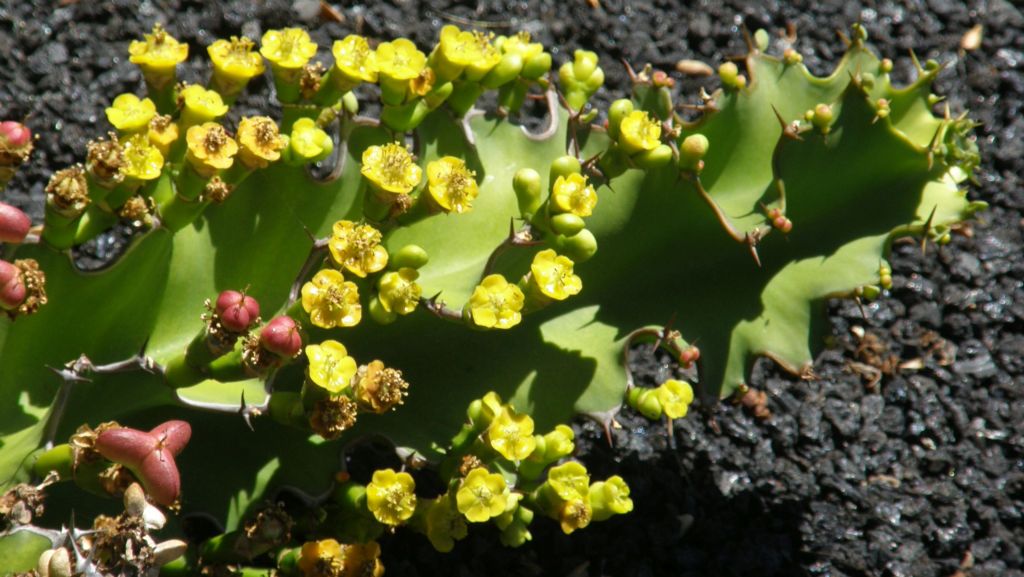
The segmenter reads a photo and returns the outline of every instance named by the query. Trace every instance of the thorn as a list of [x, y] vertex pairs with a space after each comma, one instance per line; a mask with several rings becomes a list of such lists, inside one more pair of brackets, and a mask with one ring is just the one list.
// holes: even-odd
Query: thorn
[[920, 62], [914, 50], [910, 48], [910, 56], [915, 67], [919, 75], [925, 72], [925, 71]]
[[744, 22], [741, 26], [743, 37], [748, 49], [748, 53], [753, 54], [757, 53], [758, 51], [757, 47], [750, 33], [749, 29]]
[[241, 393], [241, 406], [239, 411], [244, 421], [251, 431], [255, 432], [254, 426], [253, 426], [251, 418], [253, 416], [253, 412], [250, 409], [246, 403], [245, 397], [245, 393], [244, 388]]
[[803, 141], [803, 139], [794, 128], [794, 124], [788, 124], [781, 115], [774, 105], [771, 105], [773, 111], [781, 127], [783, 136], [789, 139], [799, 141]]
[[625, 68], [628, 75], [632, 84], [638, 84], [639, 80], [638, 76], [635, 71], [626, 59], [622, 58], [620, 60]]
[[837, 34], [844, 45], [845, 48], [848, 49], [851, 47], [852, 43], [851, 39], [846, 35], [844, 31], [840, 30], [837, 30]]
[[855, 296], [854, 299], [858, 306], [861, 314], [864, 321], [868, 321], [868, 317], [862, 301], [859, 296]]
[[927, 241], [928, 235], [932, 229], [933, 220], [937, 209], [937, 205], [935, 205], [932, 210], [929, 216], [924, 225], [924, 228], [922, 233], [921, 248], [921, 253], [924, 257], [926, 253]]
[[614, 447], [613, 440], [611, 431], [608, 420], [604, 422], [602, 422], [602, 426], [605, 434], [606, 439], [608, 443], [609, 447]]
[[756, 235], [752, 235], [749, 233], [745, 233], [745, 238], [751, 254], [751, 255], [759, 269], [762, 266], [757, 249], [757, 244], [758, 240]]

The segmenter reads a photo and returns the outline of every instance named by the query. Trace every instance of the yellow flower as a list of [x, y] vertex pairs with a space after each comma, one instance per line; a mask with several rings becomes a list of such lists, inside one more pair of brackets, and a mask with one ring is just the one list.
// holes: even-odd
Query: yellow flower
[[454, 542], [466, 537], [468, 530], [465, 519], [452, 504], [448, 493], [431, 502], [427, 508], [426, 521], [427, 537], [438, 552], [450, 552], [454, 547]]
[[328, 247], [334, 260], [337, 264], [361, 278], [365, 278], [367, 274], [382, 270], [388, 264], [388, 251], [380, 244], [382, 237], [380, 231], [369, 225], [357, 225], [351, 221], [343, 220], [335, 222]]
[[264, 72], [264, 64], [260, 54], [253, 51], [254, 47], [254, 42], [250, 38], [232, 36], [229, 40], [219, 39], [206, 48], [210, 57], [215, 75], [219, 76], [223, 87], [230, 90], [236, 87], [239, 91], [248, 81]]
[[402, 268], [395, 272], [387, 272], [381, 278], [378, 285], [380, 302], [386, 311], [406, 315], [414, 311], [418, 305], [422, 290], [419, 284], [415, 282], [420, 274], [413, 268]]
[[524, 62], [542, 53], [544, 46], [540, 43], [535, 43], [531, 42], [531, 34], [527, 31], [521, 31], [515, 35], [505, 38], [501, 43], [500, 48], [503, 53], [508, 54], [515, 54], [520, 55]]
[[554, 430], [544, 435], [545, 457], [545, 461], [552, 462], [573, 453], [575, 447], [574, 442], [574, 434], [571, 428], [563, 424], [558, 424]]
[[658, 400], [662, 407], [665, 415], [670, 419], [682, 418], [686, 416], [688, 412], [688, 407], [693, 400], [694, 396], [693, 390], [690, 384], [682, 381], [671, 379], [665, 382], [655, 390]]
[[661, 125], [658, 121], [650, 116], [645, 110], [634, 110], [621, 121], [619, 132], [619, 142], [628, 155], [640, 151], [652, 150], [660, 146]]
[[582, 529], [589, 525], [592, 518], [592, 509], [588, 499], [574, 499], [565, 502], [562, 506], [559, 512], [559, 520], [561, 528], [565, 534], [570, 534], [577, 529]]
[[582, 285], [581, 278], [573, 273], [574, 262], [567, 257], [557, 255], [553, 249], [546, 249], [536, 254], [531, 265], [532, 281], [537, 288], [547, 297], [557, 300], [563, 300], [580, 292]]
[[361, 171], [362, 175], [372, 182], [378, 189], [397, 194], [406, 194], [419, 184], [422, 178], [422, 168], [416, 164], [410, 152], [398, 142], [394, 142], [381, 146], [375, 145], [368, 148], [362, 153], [362, 164]]
[[383, 414], [398, 405], [403, 404], [409, 384], [405, 381], [400, 370], [386, 367], [382, 361], [376, 359], [367, 365], [359, 367], [352, 385], [353, 395], [361, 409], [379, 414]]
[[345, 566], [342, 545], [332, 538], [323, 540], [303, 543], [297, 565], [305, 577], [340, 577]]
[[245, 166], [251, 169], [264, 168], [279, 159], [286, 142], [279, 132], [278, 125], [270, 118], [265, 116], [245, 117], [240, 121], [236, 137], [239, 145], [239, 158]]
[[400, 38], [391, 42], [385, 42], [378, 45], [375, 54], [379, 73], [393, 80], [411, 80], [417, 77], [426, 66], [426, 57], [423, 52], [419, 51], [413, 42], [404, 38]]
[[357, 84], [361, 82], [373, 83], [377, 81], [378, 71], [377, 72], [376, 54], [369, 46], [368, 42], [364, 37], [356, 35], [349, 35], [344, 39], [333, 42], [332, 53], [334, 60], [334, 66], [350, 83]]
[[344, 345], [334, 340], [327, 340], [317, 345], [308, 345], [305, 352], [309, 362], [308, 374], [311, 381], [332, 394], [339, 394], [348, 387], [352, 378], [357, 373], [357, 365], [355, 361], [348, 353]]
[[317, 46], [311, 39], [309, 35], [305, 30], [298, 28], [287, 28], [280, 30], [269, 30], [262, 36], [260, 52], [275, 68], [290, 70], [299, 70], [316, 54]]
[[124, 133], [135, 133], [147, 128], [149, 123], [156, 114], [155, 104], [149, 98], [139, 99], [136, 95], [129, 93], [118, 95], [114, 100], [111, 107], [106, 108], [105, 112], [108, 120], [116, 129]]
[[604, 520], [615, 514], [625, 514], [633, 510], [633, 503], [629, 496], [630, 488], [620, 476], [616, 475], [604, 481], [593, 483], [589, 489], [590, 502], [593, 510], [593, 519], [599, 521]]
[[518, 286], [508, 283], [501, 274], [493, 274], [484, 278], [471, 295], [468, 305], [473, 323], [484, 328], [508, 329], [518, 324], [521, 320], [521, 311], [523, 307], [525, 298], [521, 290]]
[[164, 162], [164, 157], [157, 148], [151, 145], [147, 135], [137, 134], [122, 143], [125, 163], [120, 169], [125, 178], [140, 181], [154, 180], [160, 176]]
[[534, 423], [530, 415], [517, 415], [511, 407], [505, 407], [491, 423], [486, 433], [490, 446], [508, 460], [513, 461], [519, 461], [528, 457], [536, 447], [536, 440], [533, 436]]
[[509, 490], [504, 478], [500, 473], [488, 473], [487, 469], [480, 467], [472, 469], [462, 481], [456, 496], [458, 510], [471, 522], [479, 523], [484, 522], [503, 513], [506, 508]]
[[453, 211], [460, 214], [471, 210], [473, 200], [477, 197], [479, 190], [475, 177], [475, 172], [468, 169], [462, 159], [450, 156], [445, 156], [438, 160], [428, 163], [427, 169], [429, 193], [436, 203], [446, 212]]
[[289, 144], [293, 158], [305, 162], [314, 162], [327, 157], [333, 150], [333, 142], [328, 134], [315, 124], [313, 119], [305, 117], [294, 122], [290, 136]]
[[318, 327], [328, 329], [338, 326], [350, 327], [358, 324], [361, 320], [362, 309], [359, 300], [358, 288], [355, 284], [344, 280], [342, 273], [333, 269], [322, 269], [308, 282], [304, 284], [301, 290], [301, 300], [303, 308], [310, 316], [311, 323]]
[[188, 129], [186, 136], [188, 147], [187, 158], [191, 164], [200, 175], [208, 178], [213, 176], [218, 170], [224, 170], [232, 167], [234, 155], [238, 152], [238, 146], [221, 125], [212, 122], [208, 122], [201, 125], [193, 126]]
[[175, 66], [188, 58], [188, 45], [180, 43], [163, 29], [160, 23], [154, 25], [152, 33], [144, 35], [144, 41], [133, 41], [129, 47], [130, 62], [140, 66], [148, 82], [152, 83], [158, 88], [162, 88], [174, 79]]
[[589, 217], [597, 203], [597, 195], [592, 185], [588, 184], [586, 177], [574, 172], [567, 177], [559, 176], [556, 180], [553, 187], [553, 200], [560, 211], [574, 214], [580, 217]]
[[415, 511], [416, 501], [414, 480], [407, 472], [396, 473], [393, 469], [375, 470], [371, 483], [366, 486], [367, 506], [377, 520], [387, 525], [395, 526], [410, 518]]
[[589, 492], [589, 474], [584, 466], [576, 461], [569, 461], [563, 464], [553, 467], [549, 470], [547, 483], [558, 495], [562, 499], [568, 501], [588, 498]]
[[445, 79], [451, 79], [456, 77], [467, 67], [472, 68], [473, 75], [477, 78], [482, 76], [499, 62], [501, 58], [500, 52], [492, 45], [490, 36], [477, 31], [462, 31], [452, 25], [447, 25], [442, 28], [438, 48], [436, 53], [437, 63], [442, 72]]
[[197, 84], [188, 85], [178, 96], [183, 108], [183, 115], [188, 115], [187, 125], [199, 124], [211, 121], [227, 113], [229, 108], [223, 101], [220, 94], [212, 90], [208, 90]]
[[177, 141], [179, 134], [178, 126], [169, 115], [159, 115], [153, 117], [149, 124], [148, 131], [148, 136], [150, 143], [154, 146], [166, 157], [169, 152], [171, 144]]
[[343, 545], [344, 555], [344, 571], [341, 577], [381, 577], [384, 573], [384, 567], [380, 560], [380, 546], [376, 541], [365, 543]]

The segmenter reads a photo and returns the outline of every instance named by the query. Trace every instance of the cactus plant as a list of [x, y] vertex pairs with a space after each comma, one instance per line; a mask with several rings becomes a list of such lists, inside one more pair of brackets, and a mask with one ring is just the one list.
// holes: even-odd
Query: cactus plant
[[[137, 477], [155, 502], [168, 505], [184, 492], [183, 509], [208, 511], [224, 522], [226, 533], [203, 546], [202, 558], [210, 562], [249, 561], [273, 549], [284, 571], [309, 573], [312, 559], [358, 558], [376, 572], [376, 553], [359, 547], [391, 525], [410, 525], [443, 551], [473, 523], [494, 520], [508, 544], [523, 543], [535, 512], [556, 519], [567, 533], [629, 509], [628, 488], [618, 477], [592, 483], [580, 464], [559, 463], [573, 448], [560, 423], [581, 412], [608, 424], [626, 400], [647, 416], [681, 418], [693, 396], [689, 384], [671, 380], [655, 390], [633, 390], [623, 351], [636, 342], [651, 341], [699, 370], [695, 389], [707, 402], [742, 388], [752, 359], [765, 355], [795, 374], [807, 375], [822, 334], [824, 301], [831, 297], [871, 298], [888, 285], [887, 251], [894, 238], [910, 235], [941, 242], [951, 227], [983, 207], [960, 189], [978, 161], [968, 118], [933, 114], [935, 63], [917, 64], [918, 78], [906, 88], [890, 83], [891, 62], [876, 58], [856, 25], [844, 57], [829, 77], [813, 78], [794, 51], [775, 58], [752, 40], [745, 59], [719, 67], [722, 89], [704, 97], [698, 118], [686, 119], [672, 100], [671, 77], [647, 67], [633, 73], [633, 93], [611, 104], [602, 127], [587, 103], [604, 79], [595, 54], [579, 51], [550, 79], [551, 56], [525, 34], [495, 38], [446, 26], [429, 55], [402, 39], [371, 47], [357, 35], [335, 42], [331, 69], [309, 62], [317, 48], [300, 29], [269, 31], [258, 49], [272, 71], [282, 119], [247, 117], [230, 130], [221, 121], [234, 99], [265, 66], [249, 39], [211, 44], [211, 87], [176, 85], [175, 67], [189, 52], [159, 26], [129, 50], [147, 80], [148, 98], [124, 94], [113, 101], [107, 117], [119, 132], [92, 144], [85, 164], [53, 174], [41, 238], [14, 249], [2, 305], [14, 321], [0, 325], [4, 427], [0, 478], [26, 482], [32, 472], [56, 471], [96, 490], [122, 489]], [[432, 499], [416, 499], [409, 474], [382, 468], [365, 486], [337, 476], [339, 445], [322, 440], [354, 438], [385, 434], [412, 462], [433, 461], [450, 488]], [[244, 522], [271, 515], [261, 502], [286, 485], [314, 495], [331, 491], [333, 510], [300, 548], [283, 535], [257, 540]], [[103, 232], [123, 217], [143, 229], [123, 256], [99, 272], [78, 271], [67, 249]], [[533, 134], [513, 122], [529, 97], [549, 104], [547, 129]], [[100, 484], [79, 458], [82, 443], [126, 480]], [[379, 120], [358, 116], [357, 87], [377, 83], [382, 106]], [[175, 420], [146, 433], [128, 428], [152, 426], [169, 415], [189, 421], [194, 441], [184, 452]], [[485, 91], [496, 90], [498, 109], [483, 114], [474, 105]]]

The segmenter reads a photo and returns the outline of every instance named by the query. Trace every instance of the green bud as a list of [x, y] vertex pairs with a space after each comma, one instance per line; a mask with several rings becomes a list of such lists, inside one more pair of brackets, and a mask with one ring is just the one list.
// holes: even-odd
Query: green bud
[[423, 98], [430, 110], [434, 110], [435, 109], [447, 100], [454, 90], [454, 85], [450, 82], [446, 82], [436, 86], [427, 94]]
[[525, 217], [531, 216], [536, 213], [540, 206], [542, 201], [541, 196], [541, 178], [538, 172], [531, 168], [522, 168], [517, 171], [513, 178], [513, 186], [517, 199], [520, 212]]
[[542, 52], [526, 60], [520, 74], [523, 78], [531, 80], [536, 80], [540, 78], [545, 74], [550, 71], [552, 64], [552, 58], [550, 53], [546, 52]]
[[41, 478], [45, 477], [49, 472], [56, 471], [61, 479], [70, 479], [73, 474], [72, 464], [74, 460], [72, 448], [67, 443], [55, 446], [38, 457], [33, 467], [33, 471], [35, 475]]
[[937, 61], [933, 59], [928, 59], [924, 65], [924, 69], [929, 72], [933, 72], [938, 70], [942, 67]]
[[821, 103], [815, 106], [811, 119], [813, 125], [824, 133], [827, 133], [834, 116], [832, 108], [826, 104]]
[[563, 155], [552, 162], [550, 170], [550, 183], [552, 186], [558, 177], [567, 177], [572, 174], [579, 174], [582, 168], [580, 162], [575, 156], [569, 155]]
[[854, 40], [861, 42], [868, 40], [868, 34], [866, 28], [862, 24], [858, 23], [854, 23], [852, 26], [852, 30], [854, 35]]
[[586, 227], [583, 218], [571, 213], [562, 213], [551, 217], [551, 228], [558, 234], [570, 237], [578, 233]]
[[481, 84], [488, 89], [495, 89], [512, 81], [518, 77], [524, 65], [522, 57], [518, 54], [512, 53], [507, 53], [502, 58], [500, 62], [481, 80]]
[[386, 325], [394, 322], [397, 318], [397, 313], [391, 311], [387, 311], [377, 296], [375, 296], [369, 300], [369, 312], [374, 321], [382, 325]]
[[634, 103], [629, 99], [620, 99], [613, 102], [610, 106], [608, 112], [608, 134], [615, 141], [618, 137], [620, 124], [628, 115], [634, 111]]
[[587, 101], [604, 82], [604, 72], [598, 65], [598, 58], [595, 52], [576, 50], [574, 54], [574, 61], [565, 63], [559, 70], [559, 78], [566, 100], [571, 108], [578, 110], [583, 108]]
[[431, 110], [428, 104], [422, 99], [416, 99], [408, 103], [398, 106], [391, 106], [385, 105], [382, 110], [380, 118], [382, 123], [389, 128], [398, 132], [404, 132], [409, 131], [417, 127]]
[[770, 42], [770, 38], [768, 33], [763, 29], [757, 29], [754, 34], [754, 42], [756, 46], [759, 51], [764, 52], [768, 47]]
[[572, 73], [576, 80], [583, 81], [587, 81], [595, 74], [598, 69], [599, 58], [595, 52], [578, 49], [574, 51], [574, 61], [572, 65]]
[[640, 152], [632, 157], [638, 167], [646, 169], [658, 168], [666, 165], [673, 160], [673, 151], [668, 145], [662, 144], [652, 150]]
[[342, 97], [342, 105], [344, 110], [351, 115], [356, 115], [359, 111], [359, 104], [358, 99], [354, 93], [350, 91], [345, 93]]
[[396, 252], [392, 253], [389, 264], [389, 268], [396, 270], [403, 268], [407, 268], [418, 269], [426, 265], [429, 260], [429, 255], [420, 245], [410, 244], [402, 247]]
[[584, 229], [572, 237], [558, 236], [556, 240], [556, 246], [560, 249], [558, 252], [568, 257], [578, 264], [586, 261], [593, 257], [598, 248], [597, 241], [593, 234], [588, 229]]
[[627, 404], [642, 414], [642, 415], [651, 420], [657, 420], [661, 418], [663, 410], [661, 405], [653, 389], [641, 387], [635, 387], [630, 389], [627, 395]]
[[675, 107], [672, 97], [671, 89], [665, 86], [661, 86], [656, 89], [654, 106], [652, 112], [662, 121], [668, 120], [671, 116]]
[[793, 65], [801, 63], [803, 59], [801, 54], [795, 50], [791, 48], [787, 48], [783, 54], [783, 60], [786, 65]]
[[879, 70], [882, 74], [890, 73], [893, 67], [893, 63], [891, 59], [885, 58], [880, 61]]
[[709, 149], [710, 143], [706, 136], [702, 134], [692, 134], [683, 140], [679, 149], [679, 167], [686, 170], [690, 170], [699, 171], [702, 166], [702, 160], [706, 155]]
[[943, 98], [935, 94], [930, 93], [927, 97], [927, 102], [929, 106], [933, 106], [937, 104], [943, 100]]
[[724, 62], [718, 69], [719, 75], [724, 86], [738, 90], [746, 86], [746, 78], [740, 74], [738, 66], [733, 62]]
[[867, 72], [861, 72], [860, 77], [861, 84], [865, 89], [869, 90], [873, 89], [875, 82], [875, 78], [874, 74]]
[[[571, 455], [575, 449], [574, 440], [574, 434], [571, 428], [565, 425], [559, 425], [553, 430], [540, 438], [544, 440], [543, 459], [546, 463], [553, 463], [564, 457]], [[538, 452], [542, 446], [538, 444]]]
[[864, 299], [870, 301], [876, 299], [880, 295], [881, 291], [879, 287], [874, 285], [866, 285], [862, 287], [861, 295]]

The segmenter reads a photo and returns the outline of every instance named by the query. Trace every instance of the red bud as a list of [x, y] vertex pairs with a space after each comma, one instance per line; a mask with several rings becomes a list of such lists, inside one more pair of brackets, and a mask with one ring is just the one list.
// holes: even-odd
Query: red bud
[[784, 233], [789, 233], [792, 229], [792, 222], [787, 218], [783, 216], [777, 216], [773, 221], [773, 226], [777, 229]]
[[178, 420], [173, 420], [164, 423], [151, 430], [149, 434], [155, 437], [161, 446], [175, 456], [181, 452], [190, 439], [191, 435], [191, 428], [188, 422]]
[[685, 366], [689, 366], [700, 358], [700, 350], [695, 346], [691, 346], [681, 352], [679, 356], [679, 363]]
[[271, 320], [262, 330], [260, 336], [260, 341], [264, 349], [281, 357], [288, 358], [296, 356], [301, 350], [302, 342], [297, 323], [289, 316], [278, 316]]
[[0, 309], [7, 310], [13, 310], [17, 308], [25, 301], [27, 294], [27, 290], [18, 267], [6, 261], [0, 260]]
[[4, 121], [0, 123], [0, 137], [9, 149], [20, 149], [30, 144], [32, 139], [30, 130], [20, 122], [12, 121]]
[[126, 466], [134, 470], [141, 466], [145, 459], [155, 451], [159, 445], [157, 437], [149, 433], [128, 428], [118, 428], [104, 431], [96, 439], [95, 448], [104, 458]]
[[175, 461], [171, 452], [165, 449], [159, 449], [150, 453], [135, 471], [142, 481], [152, 499], [159, 504], [167, 506], [172, 505], [177, 499], [180, 494], [180, 476]]
[[23, 242], [31, 227], [31, 221], [27, 215], [19, 209], [8, 204], [0, 202], [0, 242], [15, 243], [19, 243]]
[[260, 310], [258, 302], [254, 298], [237, 291], [225, 290], [218, 297], [215, 308], [223, 326], [229, 331], [240, 333], [246, 332], [259, 316]]

